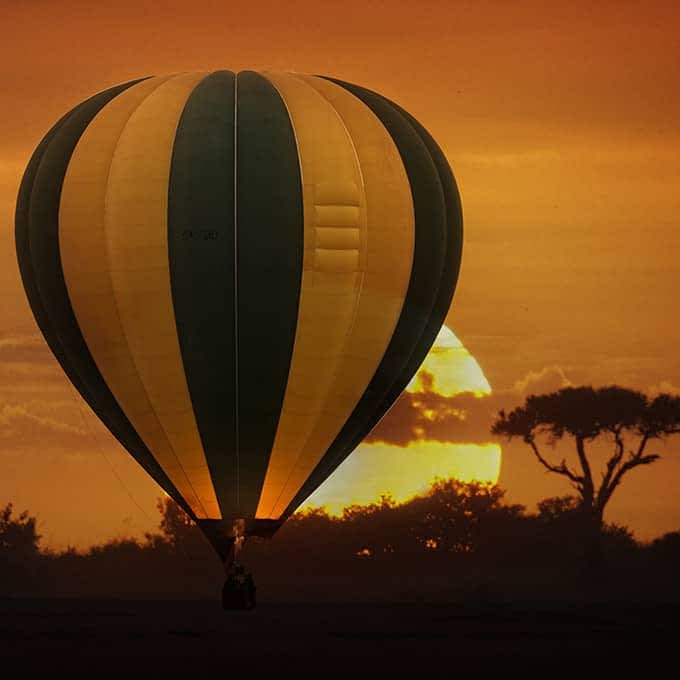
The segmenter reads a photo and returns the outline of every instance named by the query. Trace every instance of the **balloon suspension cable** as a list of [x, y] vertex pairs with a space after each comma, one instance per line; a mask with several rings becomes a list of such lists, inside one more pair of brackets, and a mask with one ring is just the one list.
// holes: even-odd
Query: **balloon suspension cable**
[[112, 473], [132, 502], [145, 517], [148, 521], [153, 521], [150, 515], [142, 506], [135, 497], [116, 468], [112, 461], [106, 454], [103, 446], [97, 434], [86, 416], [82, 405], [81, 396], [73, 385], [69, 383], [71, 389], [70, 392], [73, 398], [82, 422], [83, 426], [90, 436], [95, 445], [95, 449], [107, 463]]

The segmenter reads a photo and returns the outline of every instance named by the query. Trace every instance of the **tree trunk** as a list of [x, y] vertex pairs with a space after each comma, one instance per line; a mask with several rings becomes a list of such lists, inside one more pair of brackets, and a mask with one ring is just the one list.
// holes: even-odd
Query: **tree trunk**
[[583, 584], [590, 596], [597, 594], [593, 589], [598, 589], [601, 584], [604, 571], [603, 530], [603, 513], [593, 506], [582, 508], [582, 515], [581, 519], [583, 548], [581, 573]]

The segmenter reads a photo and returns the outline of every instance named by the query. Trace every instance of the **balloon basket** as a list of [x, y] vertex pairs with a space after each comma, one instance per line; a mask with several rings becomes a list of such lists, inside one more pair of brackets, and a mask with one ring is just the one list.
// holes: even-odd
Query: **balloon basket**
[[222, 606], [225, 611], [238, 610], [249, 610], [255, 608], [256, 602], [256, 587], [252, 575], [248, 572], [240, 565], [236, 563], [229, 571], [222, 590]]

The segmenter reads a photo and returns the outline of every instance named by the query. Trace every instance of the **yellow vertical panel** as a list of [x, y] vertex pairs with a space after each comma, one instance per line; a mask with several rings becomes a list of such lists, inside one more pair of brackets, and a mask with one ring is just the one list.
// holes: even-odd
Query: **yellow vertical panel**
[[93, 120], [75, 151], [64, 186], [69, 192], [62, 197], [60, 234], [69, 288], [75, 312], [93, 356], [119, 404], [152, 453], [199, 518], [221, 517], [192, 409], [176, 331], [171, 294], [167, 247], [167, 192], [172, 149], [179, 117], [188, 96], [205, 74], [177, 75], [151, 88], [144, 98], [124, 100], [139, 84], [118, 97]]
[[[412, 266], [414, 242], [414, 215], [409, 182], [399, 154], [388, 132], [369, 108], [341, 87], [320, 78], [301, 76], [275, 79], [267, 74], [285, 99], [296, 131], [302, 170], [305, 216], [305, 250], [312, 255], [305, 259], [299, 317], [292, 364], [282, 415], [256, 516], [279, 518], [337, 435], [367, 387], [389, 343], [404, 303]], [[352, 151], [357, 183], [356, 201], [351, 200], [351, 184], [322, 153], [335, 159], [339, 148]], [[333, 136], [327, 137], [330, 125], [328, 106], [341, 123], [346, 140], [338, 144]], [[311, 88], [324, 105], [308, 93]], [[298, 433], [304, 429], [304, 440]]]
[[147, 79], [124, 91], [99, 112], [82, 135], [69, 162], [62, 189], [59, 213], [59, 245], [64, 276], [73, 310], [86, 343], [100, 372], [124, 413], [177, 489], [194, 511], [201, 512], [201, 503], [152, 408], [132, 357], [118, 313], [109, 270], [105, 228], [105, 200], [112, 157], [123, 129], [134, 112], [149, 95], [168, 80], [170, 76]]

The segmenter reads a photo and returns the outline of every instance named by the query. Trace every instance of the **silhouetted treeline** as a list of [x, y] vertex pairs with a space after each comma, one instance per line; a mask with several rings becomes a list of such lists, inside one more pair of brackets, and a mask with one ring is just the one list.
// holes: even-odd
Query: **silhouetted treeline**
[[[680, 532], [669, 533], [648, 544], [637, 543], [627, 528], [606, 523], [602, 530], [603, 557], [596, 574], [585, 568], [583, 521], [576, 499], [569, 497], [545, 499], [533, 514], [521, 506], [504, 503], [504, 492], [497, 486], [449, 480], [435, 484], [427, 495], [398, 506], [386, 498], [378, 505], [347, 508], [342, 518], [334, 518], [319, 510], [294, 515], [271, 540], [249, 539], [241, 559], [255, 574], [261, 600], [414, 600], [499, 599], [680, 600]], [[83, 552], [41, 550], [34, 519], [26, 512], [16, 517], [10, 504], [0, 512], [0, 596], [63, 596], [141, 598], [217, 598], [224, 577], [222, 566], [200, 532], [171, 500], [158, 501], [161, 518], [158, 533], [148, 534], [144, 541], [116, 540]]]

